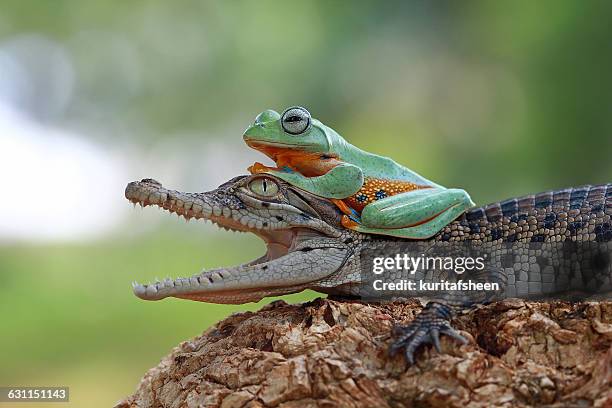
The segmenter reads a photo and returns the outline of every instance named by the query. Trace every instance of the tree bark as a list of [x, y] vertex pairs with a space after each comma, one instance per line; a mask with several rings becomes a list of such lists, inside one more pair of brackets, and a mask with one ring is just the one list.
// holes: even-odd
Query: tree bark
[[241, 313], [230, 316], [194, 339], [181, 343], [155, 367], [145, 374], [136, 392], [117, 405], [121, 407], [449, 407], [531, 406], [535, 405], [612, 407], [612, 302], [530, 302], [512, 299], [474, 309], [456, 317], [452, 325], [471, 341], [463, 347], [443, 335], [441, 355], [427, 346], [418, 350], [416, 366], [407, 367], [402, 354], [391, 358], [387, 355], [394, 323], [408, 323], [422, 308], [418, 301], [377, 305], [355, 302], [318, 299], [305, 304], [289, 305], [281, 301], [274, 302], [255, 313]]

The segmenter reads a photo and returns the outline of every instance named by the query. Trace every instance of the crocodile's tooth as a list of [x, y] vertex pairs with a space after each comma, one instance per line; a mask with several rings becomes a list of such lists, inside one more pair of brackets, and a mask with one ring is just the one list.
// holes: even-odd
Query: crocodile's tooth
[[145, 294], [147, 290], [147, 289], [145, 286], [138, 284], [137, 285], [133, 287], [133, 291], [137, 296], [141, 296]]

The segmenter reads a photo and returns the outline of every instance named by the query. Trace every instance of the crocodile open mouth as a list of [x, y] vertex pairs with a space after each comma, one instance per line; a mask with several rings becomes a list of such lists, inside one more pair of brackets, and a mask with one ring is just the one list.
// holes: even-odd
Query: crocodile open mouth
[[[188, 220], [192, 218], [208, 220], [225, 229], [243, 232], [251, 232], [263, 239], [267, 247], [266, 253], [261, 257], [250, 262], [232, 267], [208, 270], [186, 278], [172, 278], [145, 284], [133, 283], [134, 294], [144, 300], [157, 300], [169, 297], [175, 297], [220, 303], [237, 303], [254, 300], [277, 293], [288, 293], [287, 285], [271, 274], [262, 273], [293, 251], [299, 244], [316, 236], [326, 236], [324, 232], [311, 227], [308, 223], [297, 225], [291, 222], [290, 217], [266, 216], [240, 206], [233, 205], [222, 198], [227, 198], [226, 193], [218, 190], [207, 193], [185, 193], [163, 188], [160, 182], [150, 179], [145, 179], [141, 181], [129, 183], [125, 191], [126, 198], [133, 203], [144, 207], [153, 205], [183, 217]], [[307, 282], [296, 282], [294, 291], [301, 290]], [[323, 222], [315, 218], [310, 224], [325, 226]], [[305, 214], [301, 213], [302, 219]]]

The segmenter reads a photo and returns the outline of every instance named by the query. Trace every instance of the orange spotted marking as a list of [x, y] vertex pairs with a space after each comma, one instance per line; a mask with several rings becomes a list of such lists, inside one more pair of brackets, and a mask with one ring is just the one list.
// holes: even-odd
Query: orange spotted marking
[[368, 204], [381, 199], [395, 195], [419, 189], [430, 188], [430, 186], [422, 185], [418, 185], [410, 182], [366, 177], [362, 188], [354, 195], [343, 200], [345, 204], [356, 211], [361, 212]]

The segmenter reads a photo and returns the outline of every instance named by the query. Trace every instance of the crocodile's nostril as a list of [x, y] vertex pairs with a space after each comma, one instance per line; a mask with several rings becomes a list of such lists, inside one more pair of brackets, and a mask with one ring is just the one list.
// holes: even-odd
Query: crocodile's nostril
[[149, 178], [145, 178], [141, 180], [141, 183], [146, 183], [155, 185], [161, 187], [162, 185], [161, 183], [154, 179]]

